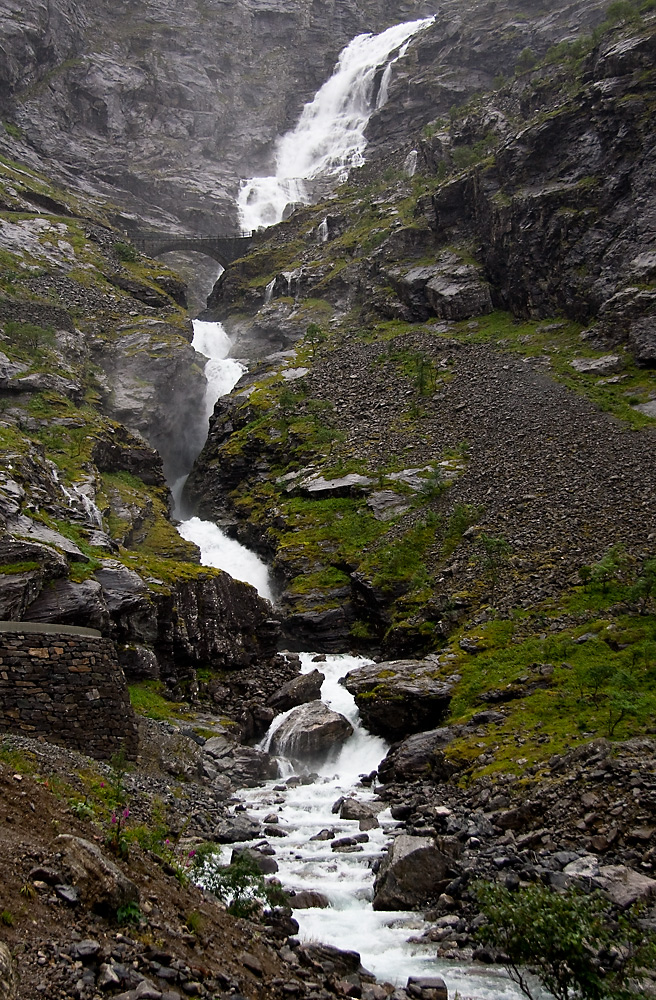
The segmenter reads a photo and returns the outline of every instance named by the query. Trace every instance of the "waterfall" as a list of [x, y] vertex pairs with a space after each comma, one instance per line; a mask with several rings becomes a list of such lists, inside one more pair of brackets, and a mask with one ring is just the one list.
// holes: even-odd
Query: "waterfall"
[[267, 305], [272, 301], [276, 279], [275, 277], [265, 286], [265, 291], [264, 304]]
[[[313, 839], [322, 830], [334, 831], [334, 838], [358, 836], [358, 821], [341, 819], [332, 806], [339, 797], [353, 797], [366, 805], [374, 805], [376, 791], [359, 783], [359, 778], [375, 769], [389, 747], [382, 738], [371, 735], [362, 727], [354, 700], [339, 681], [347, 672], [369, 661], [351, 655], [331, 654], [318, 664], [311, 652], [300, 654], [304, 674], [318, 668], [326, 675], [320, 697], [333, 710], [347, 717], [355, 731], [339, 750], [320, 763], [312, 759], [313, 775], [283, 783], [278, 778], [256, 788], [243, 789], [238, 795], [250, 815], [262, 822], [274, 811], [278, 817], [278, 827], [286, 836], [275, 839], [275, 857], [279, 870], [276, 876], [288, 891], [317, 890], [327, 897], [330, 905], [324, 909], [296, 909], [293, 914], [299, 923], [299, 937], [305, 941], [318, 941], [360, 953], [362, 964], [381, 979], [404, 987], [409, 975], [442, 975], [449, 988], [449, 995], [475, 996], [480, 1000], [518, 1000], [522, 995], [501, 969], [436, 960], [431, 943], [409, 943], [407, 938], [420, 936], [426, 925], [420, 913], [395, 911], [377, 912], [372, 908], [373, 884], [371, 865], [380, 858], [396, 826], [389, 811], [380, 802], [379, 827], [367, 831], [367, 839], [358, 851], [343, 853], [332, 851], [330, 839]], [[259, 747], [266, 750], [273, 734], [290, 712], [277, 717]], [[280, 760], [283, 775], [298, 774], [298, 762]]]
[[318, 230], [318, 239], [319, 243], [327, 243], [329, 236], [329, 232], [328, 221], [325, 217], [319, 225]]
[[[196, 517], [184, 519], [178, 526], [178, 532], [186, 540], [194, 543], [201, 549], [201, 564], [221, 569], [237, 579], [252, 584], [261, 596], [270, 601], [274, 600], [267, 566], [259, 557], [228, 536], [215, 523]], [[222, 324], [194, 320], [194, 337], [191, 344], [197, 352], [207, 358], [205, 369], [207, 385], [203, 406], [207, 420], [211, 416], [216, 400], [221, 396], [229, 393], [246, 369], [240, 362], [227, 357], [232, 343]], [[176, 506], [180, 507], [180, 499], [186, 476], [171, 486]]]
[[381, 82], [376, 103], [376, 110], [380, 110], [387, 102], [389, 95], [389, 88], [392, 76], [393, 67], [400, 59], [404, 57], [409, 47], [410, 39], [401, 46], [397, 56], [390, 61], [386, 67]]
[[276, 172], [274, 176], [252, 178], [243, 183], [237, 200], [243, 230], [253, 230], [280, 222], [287, 204], [308, 203], [312, 198], [307, 182], [319, 179], [337, 182], [345, 181], [351, 168], [362, 165], [365, 146], [364, 130], [375, 107], [375, 82], [378, 71], [396, 53], [395, 61], [399, 58], [413, 36], [433, 23], [434, 18], [430, 17], [393, 26], [377, 35], [363, 34], [353, 39], [340, 55], [333, 75], [319, 90], [312, 101], [306, 104], [296, 127], [278, 140], [276, 152]]

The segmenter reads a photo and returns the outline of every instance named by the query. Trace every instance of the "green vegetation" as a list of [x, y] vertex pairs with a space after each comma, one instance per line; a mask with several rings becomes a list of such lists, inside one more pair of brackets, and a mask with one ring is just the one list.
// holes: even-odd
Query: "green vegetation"
[[240, 852], [232, 863], [226, 866], [220, 864], [219, 857], [215, 852], [202, 855], [196, 869], [198, 881], [227, 905], [228, 912], [235, 916], [252, 919], [266, 906], [286, 905], [287, 897], [279, 885], [266, 880], [260, 871], [254, 859], [246, 852]]
[[542, 885], [530, 885], [513, 892], [499, 885], [478, 883], [475, 887], [478, 902], [488, 921], [478, 931], [479, 939], [499, 950], [505, 957], [504, 963], [511, 977], [529, 999], [539, 995], [525, 969], [533, 970], [541, 985], [558, 1000], [596, 1000], [629, 998], [637, 995], [630, 987], [637, 970], [648, 965], [656, 956], [656, 939], [637, 924], [637, 913], [617, 915], [611, 913], [608, 901], [599, 894], [587, 895], [572, 889], [559, 894]]
[[145, 680], [129, 685], [130, 698], [133, 709], [139, 714], [154, 720], [164, 720], [179, 719], [187, 715], [188, 707], [183, 703], [172, 702], [163, 696], [164, 686], [162, 682], [153, 680]]
[[114, 251], [116, 255], [121, 261], [135, 263], [139, 261], [139, 254], [135, 247], [132, 244], [121, 241], [117, 241], [114, 245]]

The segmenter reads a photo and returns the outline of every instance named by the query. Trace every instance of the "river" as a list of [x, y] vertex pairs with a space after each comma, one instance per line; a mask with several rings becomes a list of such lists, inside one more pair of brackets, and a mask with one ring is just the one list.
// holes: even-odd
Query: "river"
[[[309, 764], [301, 760], [280, 760], [282, 778], [238, 793], [249, 814], [261, 820], [273, 813], [284, 836], [274, 838], [279, 880], [292, 892], [306, 888], [320, 891], [330, 900], [328, 908], [296, 909], [300, 937], [360, 952], [363, 965], [384, 980], [403, 987], [409, 975], [443, 975], [452, 998], [457, 990], [463, 998], [518, 1000], [522, 994], [500, 969], [435, 960], [435, 946], [408, 941], [421, 935], [426, 926], [419, 913], [374, 912], [372, 866], [381, 856], [398, 826], [386, 809], [379, 814], [379, 826], [369, 831], [359, 849], [344, 853], [333, 851], [329, 840], [312, 840], [321, 830], [334, 831], [334, 838], [360, 833], [357, 821], [338, 818], [331, 807], [342, 796], [373, 803], [376, 790], [360, 783], [360, 777], [374, 771], [388, 748], [385, 742], [362, 728], [354, 701], [339, 681], [349, 670], [366, 661], [348, 654], [328, 655], [316, 664], [312, 652], [301, 654], [303, 672], [318, 668], [326, 675], [321, 694], [323, 702], [350, 719], [355, 731], [342, 748], [311, 764], [313, 776], [308, 776]], [[392, 27], [379, 35], [359, 35], [341, 54], [333, 75], [305, 107], [296, 127], [277, 142], [275, 173], [243, 182], [238, 201], [243, 229], [254, 229], [279, 222], [289, 202], [311, 202], [316, 181], [342, 181], [352, 167], [360, 165], [365, 144], [364, 131], [371, 112], [385, 102], [393, 67], [415, 34], [431, 25], [432, 17]], [[250, 582], [264, 598], [274, 601], [267, 565], [212, 523], [192, 516], [179, 524], [180, 535], [200, 546], [202, 563], [223, 569], [236, 578]], [[193, 346], [206, 358], [207, 395], [202, 404], [208, 418], [218, 397], [231, 391], [245, 369], [239, 362], [229, 358], [230, 340], [221, 324], [195, 321]], [[281, 724], [278, 716], [271, 729]]]

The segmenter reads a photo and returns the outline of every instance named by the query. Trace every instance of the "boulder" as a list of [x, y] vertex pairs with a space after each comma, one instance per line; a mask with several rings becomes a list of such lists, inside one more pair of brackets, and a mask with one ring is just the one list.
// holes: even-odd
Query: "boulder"
[[627, 908], [638, 902], [644, 902], [656, 896], [656, 880], [623, 865], [604, 866], [599, 864], [599, 859], [592, 855], [586, 855], [564, 866], [564, 873], [574, 882], [582, 883], [589, 888], [601, 889], [617, 906]]
[[364, 724], [371, 732], [393, 740], [433, 727], [447, 716], [452, 694], [451, 685], [435, 678], [436, 668], [434, 662], [414, 660], [399, 660], [366, 665], [350, 672], [345, 679], [345, 687], [354, 696]]
[[290, 900], [290, 903], [294, 909], [325, 908], [329, 907], [330, 902], [327, 896], [320, 892], [315, 890], [301, 890], [293, 895]]
[[392, 747], [379, 765], [378, 775], [381, 782], [408, 781], [427, 776], [437, 781], [447, 780], [456, 768], [446, 760], [443, 750], [459, 733], [458, 727], [444, 727], [413, 735]]
[[233, 850], [231, 856], [230, 862], [231, 864], [241, 857], [245, 856], [255, 863], [262, 874], [267, 875], [275, 874], [279, 871], [279, 867], [274, 857], [264, 853], [257, 848], [242, 848], [244, 849]]
[[442, 977], [416, 977], [412, 976], [408, 978], [406, 988], [411, 997], [421, 1000], [448, 1000], [448, 989]]
[[348, 798], [343, 801], [340, 807], [339, 816], [343, 819], [358, 821], [361, 830], [373, 829], [378, 827], [377, 810], [373, 805], [360, 802], [352, 798]]
[[576, 359], [571, 362], [571, 367], [576, 371], [583, 374], [600, 375], [614, 374], [622, 370], [624, 363], [618, 355], [607, 355], [597, 358], [584, 358]]
[[61, 852], [63, 865], [68, 871], [74, 884], [79, 891], [86, 907], [102, 914], [112, 914], [127, 903], [139, 903], [139, 892], [137, 887], [117, 866], [104, 855], [98, 846], [84, 839], [63, 833], [56, 838], [54, 843], [57, 850]]
[[228, 844], [246, 842], [254, 839], [260, 836], [261, 829], [259, 823], [242, 813], [234, 816], [229, 817], [221, 822], [216, 828], [213, 834], [213, 839], [219, 843]]
[[443, 881], [449, 868], [449, 860], [437, 847], [431, 838], [400, 835], [395, 840], [375, 882], [373, 905], [374, 910], [409, 910], [422, 907], [439, 892], [439, 883]]
[[373, 481], [368, 477], [356, 473], [352, 473], [333, 480], [326, 480], [323, 476], [314, 475], [303, 480], [299, 483], [291, 485], [287, 488], [287, 492], [294, 492], [298, 491], [307, 496], [317, 499], [349, 497], [360, 495], [363, 489], [371, 485]]
[[345, 717], [331, 710], [319, 700], [293, 708], [272, 736], [270, 748], [271, 752], [296, 757], [323, 755], [346, 740], [353, 732], [353, 728]]
[[228, 777], [233, 784], [237, 786], [279, 777], [279, 770], [276, 761], [268, 754], [254, 748], [238, 743], [229, 736], [213, 736], [205, 742], [202, 748], [202, 767], [204, 775], [211, 780], [221, 776]]
[[300, 675], [291, 679], [270, 697], [267, 703], [276, 713], [285, 712], [295, 707], [320, 699], [321, 688], [325, 675], [316, 669], [309, 673]]

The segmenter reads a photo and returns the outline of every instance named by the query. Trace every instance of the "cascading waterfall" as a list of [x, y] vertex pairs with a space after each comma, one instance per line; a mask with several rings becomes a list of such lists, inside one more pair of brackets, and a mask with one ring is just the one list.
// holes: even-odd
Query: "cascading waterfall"
[[364, 131], [375, 106], [375, 85], [378, 72], [394, 54], [399, 58], [412, 36], [430, 25], [435, 18], [430, 17], [393, 26], [378, 35], [364, 34], [357, 36], [341, 53], [333, 75], [304, 108], [296, 127], [278, 140], [276, 154], [276, 172], [274, 176], [252, 178], [243, 183], [238, 199], [242, 229], [254, 230], [280, 222], [287, 205], [297, 203], [308, 203], [311, 199], [311, 182], [319, 179], [339, 182], [345, 180], [350, 169], [363, 163], [362, 155], [366, 145]]
[[[201, 564], [224, 570], [236, 579], [252, 584], [261, 596], [270, 601], [274, 600], [267, 566], [258, 556], [227, 535], [215, 523], [193, 516], [178, 524], [178, 531], [183, 538], [196, 544], [201, 549]], [[205, 368], [207, 385], [203, 406], [206, 419], [211, 415], [216, 400], [221, 396], [230, 392], [246, 369], [240, 362], [227, 357], [231, 346], [229, 337], [221, 324], [195, 320], [192, 346], [208, 359]], [[173, 486], [172, 490], [177, 506], [184, 485], [184, 478]]]
[[[444, 975], [452, 997], [454, 990], [484, 1000], [518, 1000], [519, 992], [500, 970], [435, 960], [433, 947], [407, 942], [411, 934], [420, 934], [425, 925], [419, 913], [375, 913], [371, 904], [373, 885], [371, 864], [381, 856], [394, 825], [388, 810], [379, 814], [380, 827], [369, 831], [367, 840], [351, 853], [335, 853], [328, 841], [312, 839], [323, 827], [335, 831], [335, 837], [357, 833], [356, 821], [339, 819], [331, 810], [336, 798], [353, 796], [366, 803], [374, 800], [374, 790], [359, 783], [360, 776], [374, 771], [388, 748], [383, 740], [366, 732], [359, 722], [357, 707], [338, 679], [364, 660], [346, 655], [329, 655], [319, 666], [326, 676], [321, 697], [332, 709], [346, 716], [354, 727], [353, 735], [318, 766], [313, 759], [314, 779], [293, 780], [283, 786], [279, 780], [240, 793], [241, 801], [261, 820], [275, 809], [286, 836], [276, 840], [275, 849], [281, 883], [290, 890], [315, 889], [326, 895], [331, 903], [327, 909], [295, 910], [301, 937], [360, 952], [363, 964], [384, 980], [404, 985], [408, 975]], [[398, 25], [378, 35], [359, 35], [342, 52], [334, 74], [305, 108], [296, 128], [278, 141], [275, 176], [251, 179], [243, 184], [238, 201], [243, 229], [252, 230], [279, 222], [288, 203], [310, 201], [312, 183], [318, 179], [343, 180], [351, 167], [361, 164], [365, 146], [364, 131], [372, 110], [386, 103], [393, 64], [404, 55], [411, 37], [432, 23], [433, 17]], [[179, 525], [180, 534], [200, 546], [203, 564], [217, 566], [255, 585], [263, 596], [272, 597], [266, 567], [256, 556], [226, 536], [215, 524], [193, 517]], [[194, 347], [208, 358], [205, 413], [209, 415], [218, 396], [231, 390], [244, 368], [227, 357], [231, 342], [221, 325], [195, 322]], [[305, 769], [301, 761], [281, 760], [281, 773], [288, 776]], [[315, 669], [314, 654], [301, 654], [303, 672]], [[328, 237], [328, 220], [317, 231], [321, 242]], [[286, 716], [275, 719], [264, 745]], [[265, 304], [271, 301], [274, 281], [265, 290]], [[285, 274], [291, 295], [294, 273]], [[378, 93], [375, 87], [381, 68], [385, 67]]]

